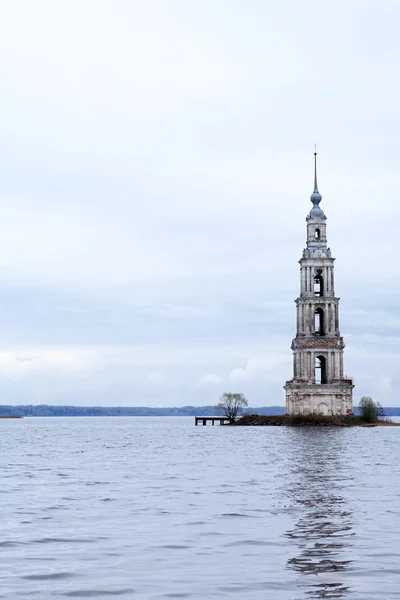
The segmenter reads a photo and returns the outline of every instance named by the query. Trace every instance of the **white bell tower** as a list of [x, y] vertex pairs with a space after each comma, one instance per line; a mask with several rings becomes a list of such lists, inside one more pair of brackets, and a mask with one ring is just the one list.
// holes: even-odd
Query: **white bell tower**
[[326, 228], [326, 217], [319, 205], [322, 199], [317, 186], [316, 151], [314, 155], [315, 169], [314, 190], [310, 199], [314, 206], [307, 217], [307, 242], [300, 262], [300, 296], [296, 299], [297, 323], [297, 333], [292, 343], [293, 357], [293, 379], [286, 382], [284, 388], [286, 392], [286, 414], [307, 413], [321, 413], [329, 415], [352, 413], [352, 391], [354, 386], [351, 379], [344, 379], [343, 370], [343, 351], [345, 346], [339, 330], [339, 298], [335, 297], [334, 274], [334, 260], [327, 245]]

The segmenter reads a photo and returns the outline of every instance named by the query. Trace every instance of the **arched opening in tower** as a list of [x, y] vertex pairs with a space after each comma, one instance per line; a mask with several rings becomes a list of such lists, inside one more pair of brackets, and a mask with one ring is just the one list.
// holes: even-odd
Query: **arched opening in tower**
[[319, 274], [314, 277], [314, 295], [317, 296], [323, 296], [323, 277]]
[[315, 359], [315, 383], [319, 385], [328, 383], [327, 382], [326, 371], [326, 361], [325, 357], [321, 356], [317, 356]]
[[314, 317], [314, 326], [315, 334], [318, 335], [323, 336], [325, 335], [324, 326], [324, 312], [322, 308], [318, 308], [315, 310]]
[[315, 240], [319, 241], [320, 239], [320, 230], [318, 227], [315, 231]]

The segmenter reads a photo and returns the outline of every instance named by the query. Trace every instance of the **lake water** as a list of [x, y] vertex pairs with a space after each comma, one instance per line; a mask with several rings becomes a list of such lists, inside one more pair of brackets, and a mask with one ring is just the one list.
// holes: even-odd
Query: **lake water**
[[287, 600], [338, 598], [391, 600], [400, 597], [400, 428], [321, 429], [194, 427], [194, 418], [43, 418], [0, 421], [0, 510], [0, 599], [96, 598], [157, 599], [161, 598]]

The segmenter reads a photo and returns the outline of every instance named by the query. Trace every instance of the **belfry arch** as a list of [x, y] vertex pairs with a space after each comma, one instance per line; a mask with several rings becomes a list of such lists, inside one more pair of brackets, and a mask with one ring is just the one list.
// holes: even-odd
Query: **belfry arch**
[[327, 362], [325, 357], [321, 355], [315, 357], [314, 378], [315, 384], [319, 385], [327, 383], [327, 375], [326, 362]]
[[315, 309], [314, 314], [314, 331], [316, 335], [323, 336], [325, 335], [325, 319], [324, 310], [320, 307]]
[[323, 295], [323, 278], [321, 274], [317, 274], [314, 278], [314, 295], [318, 297], [322, 297]]

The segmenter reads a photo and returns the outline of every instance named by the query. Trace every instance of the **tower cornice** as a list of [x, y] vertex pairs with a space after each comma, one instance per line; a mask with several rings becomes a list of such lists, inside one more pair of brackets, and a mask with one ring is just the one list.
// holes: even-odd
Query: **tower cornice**
[[328, 303], [326, 302], [333, 303], [339, 304], [340, 298], [333, 295], [326, 295], [322, 297], [317, 297], [313, 294], [310, 293], [309, 295], [300, 296], [293, 301], [297, 304], [302, 303], [317, 305], [322, 305]]
[[324, 255], [321, 256], [316, 256], [318, 257], [310, 256], [304, 256], [297, 262], [301, 265], [307, 263], [309, 267], [310, 266], [317, 266], [320, 262], [322, 266], [325, 263], [330, 264], [334, 262], [336, 258]]
[[321, 338], [317, 336], [312, 337], [308, 336], [304, 337], [299, 336], [293, 339], [291, 347], [292, 350], [306, 350], [317, 349], [323, 351], [328, 351], [332, 349], [339, 349], [343, 350], [345, 346], [342, 336], [337, 336], [326, 338]]

